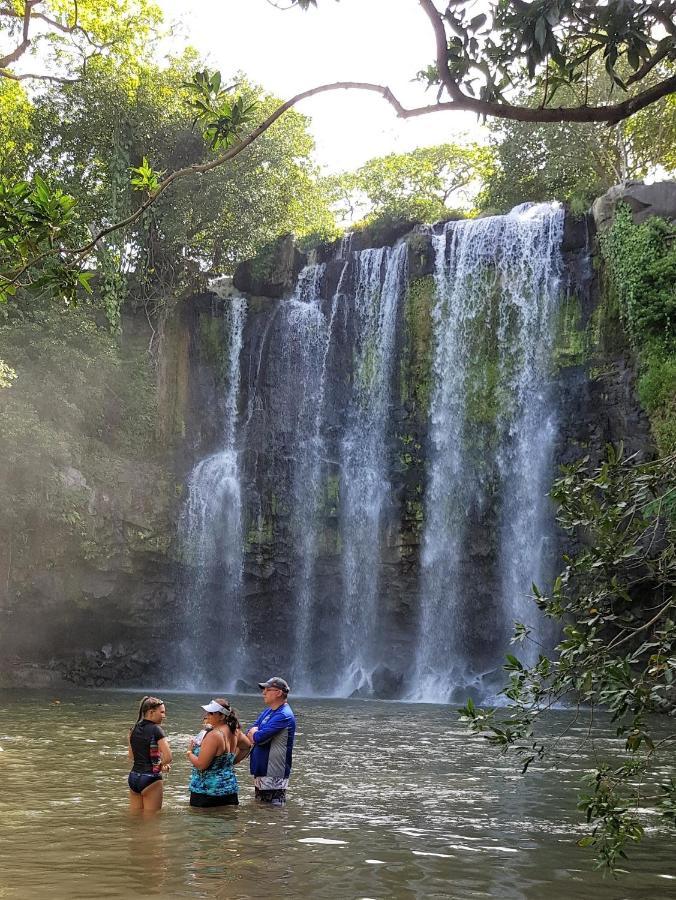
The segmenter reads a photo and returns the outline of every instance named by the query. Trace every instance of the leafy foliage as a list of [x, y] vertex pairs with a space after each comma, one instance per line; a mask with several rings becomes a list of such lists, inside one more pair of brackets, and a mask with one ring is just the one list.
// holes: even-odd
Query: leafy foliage
[[189, 104], [195, 114], [193, 125], [199, 124], [208, 146], [213, 150], [225, 149], [241, 138], [245, 130], [253, 124], [259, 104], [256, 100], [246, 100], [244, 95], [233, 97], [229, 95], [238, 85], [233, 85], [226, 89], [221, 88], [221, 73], [217, 71], [210, 74], [207, 69], [194, 74], [192, 81], [187, 85], [192, 95]]
[[[162, 17], [159, 7], [150, 0], [107, 0], [103, 3], [93, 0], [25, 0], [7, 3], [0, 10], [0, 29], [9, 43], [9, 52], [0, 57], [0, 77], [17, 81], [26, 80], [65, 83], [85, 73], [90, 63], [98, 59], [107, 58], [119, 66], [133, 65], [137, 58], [147, 55], [149, 43], [157, 36]], [[25, 72], [27, 59], [37, 57], [38, 64], [34, 70]]]
[[635, 175], [643, 176], [646, 164], [660, 163], [667, 172], [676, 172], [676, 95], [671, 94], [653, 108], [642, 110], [624, 124], [623, 131], [630, 146], [634, 157], [642, 162]]
[[[537, 124], [517, 121], [490, 122], [491, 139], [496, 159], [496, 169], [479, 201], [484, 208], [506, 210], [522, 202], [558, 199], [569, 203], [577, 213], [588, 209], [594, 199], [619, 181], [643, 178], [660, 166], [668, 171], [674, 168], [673, 146], [676, 139], [676, 106], [671, 98], [665, 98], [651, 107], [650, 112], [642, 111], [628, 121], [619, 123], [611, 128], [603, 124], [559, 122]], [[568, 104], [608, 102], [617, 89], [608, 83], [601, 61], [590, 62], [584, 85], [564, 85], [557, 91], [555, 103]], [[523, 105], [538, 106], [543, 102], [544, 88], [540, 86], [521, 96], [518, 101]], [[627, 91], [632, 95], [636, 93], [636, 86]], [[647, 75], [647, 82], [655, 81]]]
[[[56, 247], [76, 236], [78, 231], [75, 215], [76, 200], [58, 188], [51, 188], [39, 175], [35, 175], [32, 182], [21, 181], [14, 183], [0, 177], [0, 268], [8, 270], [8, 274], [0, 274], [0, 302], [4, 302], [15, 294], [19, 285], [28, 286], [34, 291], [48, 290], [60, 297], [67, 303], [76, 302], [79, 287], [88, 290], [91, 273], [61, 267], [57, 258], [51, 255]], [[36, 258], [45, 256], [48, 260], [29, 281], [21, 282], [21, 276]]]
[[577, 213], [588, 209], [592, 201], [619, 180], [615, 165], [617, 158], [615, 135], [604, 126], [563, 123], [540, 124], [508, 122], [491, 127], [496, 163], [495, 175], [488, 182], [478, 201], [480, 208], [504, 212], [525, 201], [539, 202], [556, 199], [570, 204]]
[[0, 79], [0, 170], [5, 176], [20, 179], [24, 173], [24, 161], [31, 148], [31, 131], [32, 105], [23, 86], [16, 82]]
[[[235, 77], [237, 97], [221, 87], [220, 75], [199, 70], [191, 81], [198, 60], [191, 50], [162, 68], [143, 61], [123, 73], [107, 58], [91, 61], [86, 75], [73, 84], [55, 85], [35, 99], [20, 170], [50, 173], [59, 180], [62, 192], [77, 201], [70, 212], [78, 239], [54, 231], [53, 249], [60, 251], [85, 246], [90, 235], [132, 215], [140, 203], [156, 197], [166, 173], [208, 163], [215, 157], [208, 143], [222, 147], [249, 129], [242, 112], [264, 118], [279, 105], [276, 99], [264, 96], [242, 76]], [[332, 237], [336, 228], [311, 158], [313, 147], [305, 118], [291, 111], [228, 165], [184, 182], [179, 181], [133, 224], [107, 236], [83, 255], [58, 252], [48, 261], [54, 270], [83, 272], [83, 265], [95, 273], [96, 293], [114, 330], [119, 327], [120, 308], [131, 288], [138, 297], [161, 301], [175, 291], [203, 287], [206, 276], [231, 271], [235, 263], [284, 231]], [[229, 104], [234, 117], [221, 124], [215, 142], [210, 136], [211, 116], [204, 117], [195, 134], [195, 100], [201, 95], [205, 105]], [[0, 271], [11, 278], [43, 251], [34, 240], [31, 254], [10, 260], [10, 247], [0, 261]], [[33, 268], [19, 278], [24, 287], [38, 275]]]
[[13, 368], [7, 365], [4, 361], [0, 360], [0, 388], [5, 388], [10, 386], [12, 381], [17, 377], [16, 372]]
[[133, 188], [144, 192], [151, 196], [155, 193], [165, 172], [157, 172], [152, 169], [144, 155], [141, 165], [137, 167], [131, 167], [132, 176], [131, 180], [131, 184]]
[[676, 348], [676, 248], [673, 243], [676, 236], [676, 228], [656, 216], [639, 225], [634, 225], [630, 208], [624, 205], [617, 210], [612, 227], [601, 235], [602, 253], [610, 267], [613, 284], [618, 296], [622, 316], [634, 345], [639, 348], [654, 339], [661, 341], [667, 346]]
[[665, 453], [673, 452], [676, 447], [676, 247], [674, 243], [676, 228], [655, 216], [635, 226], [628, 206], [622, 206], [617, 210], [612, 226], [600, 235], [600, 245], [608, 273], [609, 287], [617, 301], [621, 317], [639, 360], [639, 394], [649, 413], [660, 449]]
[[[580, 844], [595, 847], [599, 865], [614, 869], [625, 854], [625, 845], [642, 837], [641, 806], [657, 806], [667, 821], [674, 825], [675, 783], [662, 780], [659, 759], [676, 736], [656, 740], [654, 713], [676, 713], [676, 615], [676, 455], [639, 465], [623, 456], [622, 449], [607, 448], [607, 459], [591, 472], [587, 458], [565, 469], [553, 486], [552, 497], [559, 505], [558, 522], [577, 545], [576, 553], [565, 557], [565, 567], [548, 595], [533, 587], [535, 602], [546, 617], [563, 624], [563, 636], [552, 659], [543, 653], [532, 667], [524, 664], [514, 655], [507, 656], [508, 687], [503, 691], [508, 706], [503, 710], [477, 708], [470, 700], [460, 714], [474, 733], [483, 734], [494, 747], [518, 754], [524, 772], [532, 765], [556, 765], [556, 747], [538, 736], [538, 723], [552, 704], [563, 703], [576, 708], [575, 721], [585, 715], [592, 721], [595, 709], [609, 710], [618, 736], [624, 737], [627, 760], [620, 765], [603, 760], [585, 780], [579, 803], [590, 829]], [[514, 642], [530, 641], [529, 629], [517, 624]]]

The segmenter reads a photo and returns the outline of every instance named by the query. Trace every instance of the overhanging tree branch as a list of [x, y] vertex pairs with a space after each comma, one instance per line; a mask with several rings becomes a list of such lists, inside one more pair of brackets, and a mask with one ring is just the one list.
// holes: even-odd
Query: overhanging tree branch
[[[17, 60], [26, 52], [30, 45], [30, 39], [29, 34], [32, 9], [36, 2], [40, 2], [40, 0], [25, 0], [25, 4], [23, 16], [22, 34], [22, 38], [20, 42], [11, 52], [0, 59], [0, 68], [4, 68]], [[10, 13], [15, 17], [20, 18], [20, 14], [14, 12]]]
[[606, 106], [563, 109], [522, 108], [484, 102], [464, 97], [459, 100], [448, 101], [415, 108], [404, 107], [388, 86], [365, 82], [342, 81], [318, 86], [299, 93], [280, 105], [259, 125], [221, 155], [205, 163], [182, 168], [168, 175], [136, 210], [129, 216], [100, 230], [88, 243], [76, 248], [58, 248], [25, 263], [11, 279], [4, 279], [6, 284], [16, 284], [31, 267], [48, 256], [60, 255], [82, 262], [103, 238], [136, 222], [174, 182], [190, 176], [204, 174], [226, 163], [237, 156], [273, 125], [284, 113], [305, 99], [338, 90], [358, 90], [378, 94], [393, 107], [398, 116], [405, 119], [446, 111], [472, 111], [501, 118], [532, 122], [597, 122], [613, 124], [631, 115], [654, 102], [661, 97], [676, 90], [676, 75], [669, 79], [619, 104]]
[[52, 83], [67, 84], [75, 84], [80, 79], [74, 78], [69, 78], [58, 76], [49, 75], [41, 73], [29, 73], [15, 74], [11, 72], [0, 69], [0, 78], [5, 78], [14, 81], [38, 80]]
[[457, 101], [461, 101], [465, 98], [457, 83], [451, 76], [448, 66], [448, 42], [443, 22], [432, 0], [417, 0], [430, 21], [435, 35], [437, 70], [442, 83], [452, 98]]
[[[84, 28], [79, 23], [79, 10], [77, 0], [73, 2], [72, 21], [64, 22], [43, 12], [36, 11], [36, 7], [42, 4], [45, 0], [25, 0], [24, 11], [18, 11], [12, 7], [4, 6], [0, 7], [0, 19], [5, 18], [22, 20], [22, 33], [21, 40], [13, 49], [0, 59], [0, 76], [14, 81], [35, 80], [65, 84], [74, 83], [79, 79], [40, 73], [16, 73], [9, 68], [39, 41], [48, 38], [51, 32], [59, 32], [66, 35], [83, 37], [95, 51], [87, 55], [82, 52], [83, 58], [82, 71], [86, 69], [87, 62], [105, 50], [112, 48], [122, 41], [122, 37], [104, 42], [99, 42]], [[36, 19], [48, 26], [48, 31], [30, 34], [31, 24]], [[127, 30], [133, 26], [131, 20], [127, 25]], [[81, 49], [75, 44], [73, 49]]]

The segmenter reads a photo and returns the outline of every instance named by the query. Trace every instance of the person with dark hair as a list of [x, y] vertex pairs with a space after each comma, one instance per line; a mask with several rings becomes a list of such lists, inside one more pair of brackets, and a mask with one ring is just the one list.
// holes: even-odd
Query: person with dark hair
[[246, 733], [253, 745], [250, 760], [250, 771], [254, 778], [255, 796], [258, 801], [277, 806], [284, 806], [292, 765], [292, 755], [296, 725], [294, 714], [287, 701], [290, 686], [283, 678], [275, 676], [259, 684], [266, 707]]
[[165, 703], [160, 699], [148, 695], [143, 697], [140, 705], [137, 723], [129, 730], [128, 741], [128, 755], [133, 765], [128, 777], [130, 810], [156, 811], [161, 809], [163, 798], [162, 773], [169, 771], [172, 758], [171, 750], [161, 725], [166, 717]]
[[250, 741], [242, 734], [236, 712], [224, 698], [218, 698], [201, 707], [206, 712], [207, 727], [211, 726], [199, 742], [192, 738], [186, 754], [193, 766], [189, 787], [190, 791], [190, 805], [194, 807], [213, 807], [227, 805], [239, 805], [237, 779], [233, 768], [237, 757], [250, 746]]

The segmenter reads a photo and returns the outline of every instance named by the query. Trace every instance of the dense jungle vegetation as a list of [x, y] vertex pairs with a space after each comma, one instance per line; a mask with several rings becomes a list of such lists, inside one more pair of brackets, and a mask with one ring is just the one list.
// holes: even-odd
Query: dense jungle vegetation
[[[344, 228], [403, 219], [414, 222], [502, 211], [527, 200], [563, 199], [577, 214], [615, 183], [676, 170], [676, 93], [673, 4], [547, 2], [495, 5], [492, 20], [470, 14], [468, 2], [450, 4], [444, 14], [429, 0], [420, 1], [436, 39], [437, 59], [418, 76], [437, 93], [437, 102], [404, 116], [469, 109], [490, 117], [488, 147], [463, 140], [370, 160], [356, 171], [325, 176], [316, 166], [307, 118], [240, 72], [215, 74], [189, 46], [161, 57], [162, 13], [148, 0], [12, 1], [0, 11], [0, 320], [0, 451], [6, 464], [43, 463], [64, 444], [72, 385], [101, 410], [127, 360], [121, 335], [125, 312], [142, 311], [156, 332], [174, 299], [195, 292], [287, 231], [310, 243], [336, 238]], [[676, 814], [676, 781], [656, 779], [656, 758], [667, 748], [652, 739], [650, 714], [676, 710], [674, 657], [676, 564], [674, 469], [676, 446], [676, 254], [674, 225], [655, 218], [637, 226], [624, 208], [600, 239], [606, 300], [616, 312], [638, 371], [638, 392], [654, 427], [656, 458], [637, 465], [614, 450], [597, 470], [583, 462], [562, 474], [553, 491], [563, 524], [577, 546], [551, 592], [534, 592], [543, 613], [564, 623], [564, 636], [555, 662], [543, 655], [532, 670], [509, 657], [508, 713], [465, 707], [464, 718], [502, 749], [518, 749], [525, 769], [551, 758], [537, 736], [537, 715], [555, 701], [573, 697], [585, 710], [610, 709], [626, 742], [627, 758], [620, 766], [599, 765], [581, 802], [602, 864], [615, 868], [627, 842], [641, 837], [640, 807], [652, 804], [673, 822]], [[152, 374], [149, 367], [125, 382], [123, 404], [134, 424], [114, 437], [143, 453], [153, 442]], [[24, 501], [35, 488], [12, 485], [14, 517], [4, 527], [20, 532]], [[33, 373], [39, 360], [50, 364], [50, 379], [40, 381]], [[86, 436], [88, 453], [101, 451], [101, 432]], [[311, 14], [321, 16], [321, 2], [297, 0]], [[397, 108], [384, 86], [351, 84], [381, 94]], [[648, 792], [635, 788], [639, 776], [654, 784]]]

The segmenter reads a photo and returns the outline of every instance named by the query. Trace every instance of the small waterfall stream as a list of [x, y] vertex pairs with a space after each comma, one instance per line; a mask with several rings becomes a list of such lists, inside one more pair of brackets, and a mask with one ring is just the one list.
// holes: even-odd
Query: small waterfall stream
[[238, 403], [240, 380], [240, 358], [247, 307], [245, 298], [235, 297], [229, 301], [223, 319], [226, 350], [222, 410], [222, 448], [196, 464], [188, 478], [188, 495], [179, 524], [180, 541], [190, 567], [191, 577], [185, 595], [189, 646], [183, 653], [182, 680], [194, 689], [216, 681], [232, 689], [240, 671], [247, 645], [246, 624], [241, 598], [243, 555], [242, 500], [237, 439]]
[[[344, 277], [348, 269], [350, 255], [346, 250], [342, 271], [327, 314], [322, 309], [321, 285], [324, 272], [324, 265], [307, 267], [313, 270], [310, 290], [297, 289], [295, 298], [291, 301], [295, 307], [289, 317], [289, 327], [300, 340], [301, 349], [294, 362], [299, 367], [303, 391], [299, 414], [292, 483], [294, 540], [300, 560], [294, 581], [297, 604], [292, 673], [295, 685], [312, 694], [316, 681], [311, 665], [310, 652], [313, 642], [313, 628], [321, 608], [314, 581], [321, 527], [319, 516], [323, 498], [323, 474], [325, 467], [325, 412], [327, 363], [339, 301], [343, 296]], [[300, 289], [307, 277], [301, 273], [298, 283]]]

